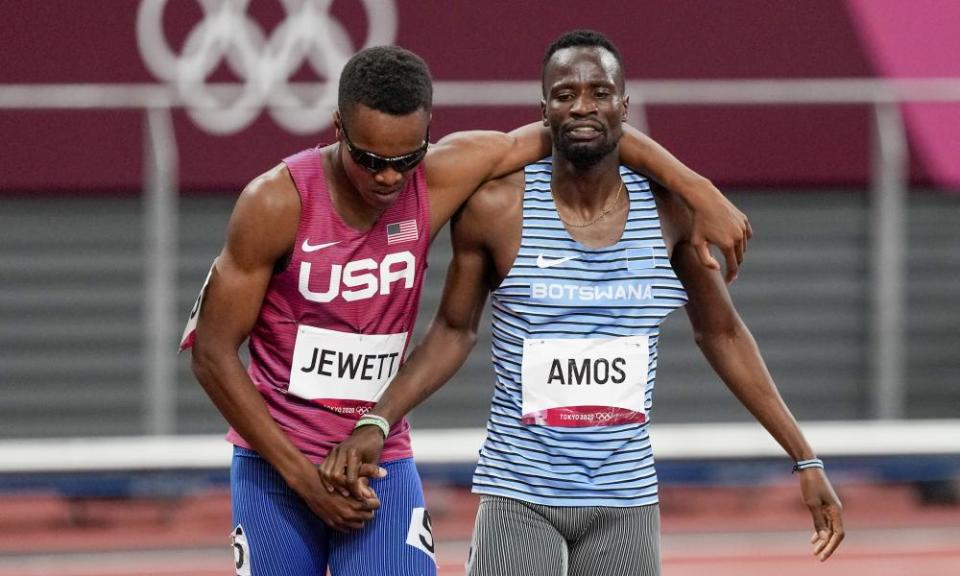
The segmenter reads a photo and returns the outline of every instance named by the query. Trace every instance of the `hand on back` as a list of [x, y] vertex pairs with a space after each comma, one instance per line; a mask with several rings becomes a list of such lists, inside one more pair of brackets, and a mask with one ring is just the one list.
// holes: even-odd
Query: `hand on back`
[[748, 218], [708, 181], [704, 181], [703, 185], [710, 188], [699, 197], [706, 199], [693, 208], [690, 241], [695, 250], [702, 265], [720, 271], [720, 265], [710, 252], [709, 245], [714, 244], [723, 255], [726, 262], [725, 280], [729, 283], [736, 279], [746, 251], [748, 241], [753, 234]]

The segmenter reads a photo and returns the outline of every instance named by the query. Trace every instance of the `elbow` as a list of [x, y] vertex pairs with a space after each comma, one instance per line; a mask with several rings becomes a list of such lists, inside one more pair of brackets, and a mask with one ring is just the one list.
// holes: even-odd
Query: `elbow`
[[448, 329], [456, 334], [457, 339], [465, 345], [471, 348], [475, 345], [478, 339], [478, 333], [477, 322], [473, 323], [456, 325], [447, 325]]
[[206, 339], [198, 337], [197, 338], [191, 350], [191, 370], [195, 378], [202, 386], [206, 387], [205, 383], [211, 380], [210, 376], [217, 372], [218, 359], [220, 355], [214, 346]]
[[212, 360], [209, 355], [201, 353], [201, 349], [195, 345], [191, 350], [191, 371], [198, 382], [202, 382], [206, 380], [206, 376], [212, 371]]
[[475, 346], [478, 340], [478, 333], [475, 329], [465, 328], [460, 329], [452, 329], [448, 336], [456, 343], [458, 348], [466, 354], [470, 352]]
[[478, 332], [475, 330], [468, 330], [463, 333], [464, 348], [465, 348], [467, 352], [471, 351], [475, 346], [478, 340]]
[[741, 326], [739, 322], [729, 322], [717, 323], [706, 326], [699, 326], [694, 328], [694, 339], [698, 347], [702, 350], [706, 350], [724, 346], [735, 341], [741, 334]]
[[708, 349], [712, 340], [712, 336], [709, 331], [701, 330], [694, 330], [694, 340], [697, 346], [702, 350]]
[[705, 188], [709, 188], [716, 189], [715, 185], [709, 178], [698, 173], [694, 173], [693, 177], [697, 183], [701, 186]]
[[433, 322], [431, 326], [428, 330], [428, 339], [432, 339], [443, 346], [454, 346], [459, 353], [468, 354], [474, 347], [478, 340], [478, 332], [475, 326], [453, 323], [444, 317], [438, 316]]

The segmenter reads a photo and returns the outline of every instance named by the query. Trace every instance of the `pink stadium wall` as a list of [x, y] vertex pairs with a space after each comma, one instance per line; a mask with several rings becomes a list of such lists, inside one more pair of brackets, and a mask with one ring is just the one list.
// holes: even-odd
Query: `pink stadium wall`
[[[953, 0], [848, 0], [851, 15], [877, 75], [893, 78], [935, 78], [960, 76], [960, 3]], [[922, 158], [927, 167], [926, 176], [938, 184], [960, 190], [960, 104], [913, 104], [905, 107], [905, 117], [914, 152]]]
[[[899, 62], [903, 43], [889, 40], [902, 32], [892, 26], [906, 15], [889, 16], [897, 2], [822, 0], [740, 0], [731, 3], [688, 0], [621, 2], [601, 0], [586, 5], [574, 0], [532, 4], [508, 1], [395, 0], [398, 21], [395, 42], [426, 57], [437, 81], [537, 80], [544, 47], [559, 34], [574, 27], [593, 27], [606, 33], [621, 47], [630, 79], [848, 78], [881, 75], [957, 75], [957, 58], [940, 57], [941, 68], [912, 68]], [[725, 186], [798, 185], [862, 185], [868, 180], [869, 109], [859, 106], [799, 107], [698, 107], [658, 106], [647, 109], [651, 133], [694, 167]], [[142, 183], [141, 112], [134, 110], [37, 111], [1, 110], [0, 115], [0, 192], [53, 190], [74, 191], [138, 191]], [[42, 2], [15, 2], [0, 40], [0, 84], [162, 84], [145, 63], [138, 46], [135, 3], [89, 3], [49, 0]], [[235, 190], [289, 152], [332, 138], [331, 131], [292, 136], [264, 112], [246, 129], [229, 136], [215, 136], [201, 129], [180, 109], [173, 115], [180, 155], [180, 179], [184, 190]], [[922, 183], [959, 183], [960, 167], [951, 166], [946, 156], [956, 156], [957, 106], [951, 108], [952, 126], [910, 110], [914, 181]], [[538, 118], [538, 101], [525, 106], [436, 107], [433, 137], [466, 128], [507, 129]], [[162, 24], [169, 44], [176, 53], [204, 15], [198, 2], [163, 2]], [[358, 46], [365, 41], [370, 17], [359, 0], [336, 0], [331, 12]], [[268, 35], [285, 19], [280, 1], [252, 0], [249, 12]], [[951, 40], [948, 34], [932, 35], [941, 16], [924, 12], [913, 33], [926, 37], [930, 45], [911, 52], [919, 59]], [[956, 18], [960, 4], [930, 0], [909, 5], [949, 6], [948, 16]], [[236, 79], [223, 64], [211, 78], [217, 82]], [[305, 64], [293, 78], [314, 81], [318, 75]]]

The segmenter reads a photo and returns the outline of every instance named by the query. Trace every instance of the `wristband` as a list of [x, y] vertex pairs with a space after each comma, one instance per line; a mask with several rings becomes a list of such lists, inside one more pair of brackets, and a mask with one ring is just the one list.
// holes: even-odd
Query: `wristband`
[[802, 460], [796, 461], [793, 467], [793, 473], [800, 471], [808, 469], [815, 468], [824, 469], [824, 464], [822, 460], [818, 458], [811, 458], [813, 459]]
[[372, 414], [366, 414], [359, 419], [355, 424], [354, 429], [357, 429], [364, 426], [377, 426], [382, 433], [385, 440], [388, 437], [390, 428], [388, 421], [384, 418], [380, 416]]

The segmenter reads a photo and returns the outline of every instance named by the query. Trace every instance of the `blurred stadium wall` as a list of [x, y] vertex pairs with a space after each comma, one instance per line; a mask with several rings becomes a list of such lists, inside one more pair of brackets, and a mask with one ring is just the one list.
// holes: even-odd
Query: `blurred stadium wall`
[[[522, 3], [427, 0], [336, 0], [328, 11], [315, 2], [102, 2], [5, 0], [0, 7], [7, 24], [0, 45], [0, 438], [223, 432], [225, 425], [189, 374], [187, 357], [175, 357], [176, 337], [222, 238], [233, 199], [246, 182], [293, 151], [332, 139], [329, 122], [336, 76], [345, 59], [364, 45], [396, 43], [425, 56], [437, 82], [432, 136], [473, 128], [508, 129], [539, 118], [539, 66], [545, 47], [559, 34], [574, 27], [594, 27], [612, 37], [624, 54], [631, 98], [631, 120], [715, 182], [750, 216], [756, 235], [733, 295], [785, 397], [800, 419], [953, 418], [960, 416], [960, 228], [954, 224], [960, 214], [960, 58], [960, 4], [948, 1], [840, 0], [705, 2], [701, 0]], [[748, 418], [700, 357], [681, 312], [667, 323], [661, 350], [655, 418], [671, 422], [737, 421]], [[492, 386], [487, 333], [466, 368], [413, 417], [418, 427], [482, 426]], [[439, 299], [449, 247], [445, 235], [435, 245], [417, 334], [422, 334]]]

